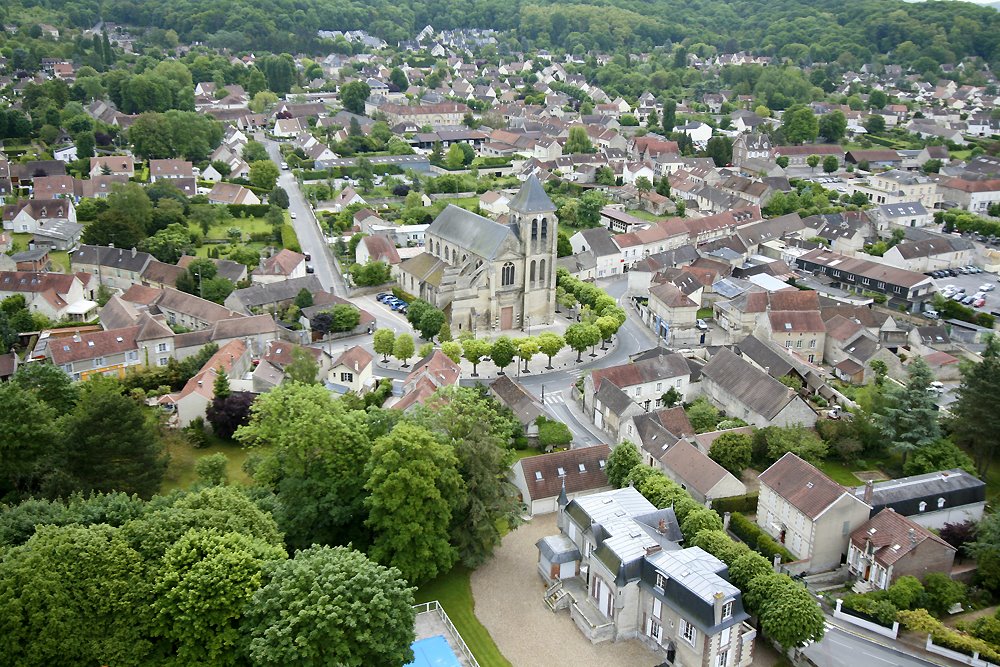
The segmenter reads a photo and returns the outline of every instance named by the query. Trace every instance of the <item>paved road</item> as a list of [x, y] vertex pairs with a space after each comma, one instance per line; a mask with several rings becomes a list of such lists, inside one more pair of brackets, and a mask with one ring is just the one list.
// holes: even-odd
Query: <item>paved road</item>
[[[282, 171], [278, 183], [289, 195], [289, 211], [295, 215], [292, 223], [303, 251], [311, 255], [311, 265], [324, 288], [342, 297], [348, 294], [343, 278], [337, 270], [331, 253], [312, 210], [305, 199], [298, 183], [290, 171]], [[278, 143], [266, 138], [263, 141], [272, 160], [278, 165], [282, 162]]]
[[822, 640], [803, 649], [803, 653], [818, 667], [904, 667], [938, 667], [938, 663], [931, 662], [908, 654], [904, 648], [897, 650], [842, 630], [827, 622], [826, 634]]

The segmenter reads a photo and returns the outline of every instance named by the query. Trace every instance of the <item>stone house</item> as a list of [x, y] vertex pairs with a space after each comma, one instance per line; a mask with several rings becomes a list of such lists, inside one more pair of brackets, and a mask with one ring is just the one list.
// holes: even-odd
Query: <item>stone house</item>
[[590, 494], [610, 490], [605, 468], [610, 452], [608, 444], [592, 446], [527, 457], [518, 460], [511, 468], [510, 479], [518, 491], [520, 500], [525, 506], [529, 516], [554, 513], [560, 509], [558, 502], [561, 495], [570, 500]]
[[847, 562], [851, 574], [858, 579], [854, 590], [871, 590], [886, 589], [900, 577], [909, 575], [920, 579], [932, 572], [951, 573], [956, 549], [923, 526], [889, 508], [882, 510], [851, 533]]

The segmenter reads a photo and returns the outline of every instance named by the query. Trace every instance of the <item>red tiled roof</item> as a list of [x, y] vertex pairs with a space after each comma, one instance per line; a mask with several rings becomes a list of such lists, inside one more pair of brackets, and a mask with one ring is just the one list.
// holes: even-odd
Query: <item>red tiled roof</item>
[[929, 540], [945, 550], [955, 551], [955, 548], [919, 524], [897, 513], [891, 508], [885, 508], [854, 531], [851, 535], [851, 543], [856, 547], [863, 550], [867, 547], [866, 543], [870, 541], [874, 548], [875, 561], [887, 566], [892, 565], [923, 543]]
[[816, 468], [793, 453], [789, 452], [758, 476], [759, 481], [811, 519], [815, 519], [842, 496], [849, 493], [846, 489], [832, 480]]
[[[593, 446], [528, 457], [520, 460], [519, 464], [523, 470], [529, 498], [524, 500], [530, 501], [559, 496], [564, 482], [568, 494], [597, 489], [608, 485], [605, 465], [611, 451], [607, 444]], [[561, 468], [563, 475], [558, 474]]]

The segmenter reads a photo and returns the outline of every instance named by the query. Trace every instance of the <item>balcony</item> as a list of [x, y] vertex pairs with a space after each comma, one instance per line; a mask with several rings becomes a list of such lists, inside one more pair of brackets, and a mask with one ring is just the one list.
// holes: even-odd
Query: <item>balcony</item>
[[587, 592], [585, 581], [578, 577], [563, 579], [546, 591], [546, 603], [555, 611], [565, 608], [569, 608], [571, 618], [583, 634], [594, 644], [614, 640], [616, 632], [614, 623], [601, 612]]

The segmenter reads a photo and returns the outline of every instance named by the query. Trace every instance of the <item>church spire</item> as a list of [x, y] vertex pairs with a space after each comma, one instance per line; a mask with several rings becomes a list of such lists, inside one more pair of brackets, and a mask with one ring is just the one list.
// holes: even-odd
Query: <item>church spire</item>
[[556, 211], [556, 207], [545, 192], [537, 176], [532, 174], [525, 182], [509, 205], [510, 210], [523, 214], [551, 212]]

